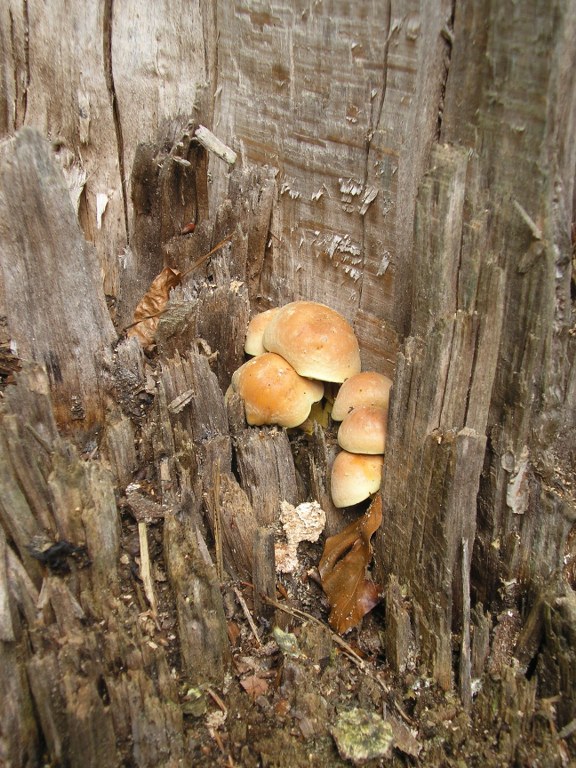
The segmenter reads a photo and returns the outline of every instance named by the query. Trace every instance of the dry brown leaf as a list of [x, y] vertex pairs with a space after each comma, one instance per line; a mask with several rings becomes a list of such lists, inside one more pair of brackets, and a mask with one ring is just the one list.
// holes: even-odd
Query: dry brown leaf
[[126, 330], [128, 337], [135, 336], [146, 349], [152, 347], [155, 341], [156, 332], [160, 317], [166, 309], [171, 289], [177, 286], [192, 272], [199, 267], [224, 245], [231, 240], [233, 235], [228, 235], [206, 254], [198, 258], [183, 274], [178, 270], [167, 267], [155, 278], [147, 292], [141, 300], [135, 310], [133, 322]]
[[268, 682], [256, 675], [250, 675], [241, 680], [241, 685], [249, 696], [254, 700], [260, 696], [266, 694], [268, 690]]
[[127, 331], [127, 337], [135, 336], [146, 349], [154, 344], [156, 332], [160, 317], [164, 310], [169, 299], [170, 291], [182, 281], [182, 275], [180, 271], [167, 267], [154, 279], [149, 289], [137, 306], [134, 315], [134, 321]]
[[371, 538], [382, 522], [382, 501], [379, 495], [374, 498], [366, 513], [358, 520], [353, 522], [338, 534], [329, 538], [326, 542], [319, 568], [323, 588], [331, 607], [329, 623], [336, 632], [342, 634], [358, 624], [362, 617], [372, 609], [379, 601], [379, 588], [374, 582], [366, 578], [366, 569], [372, 557]]

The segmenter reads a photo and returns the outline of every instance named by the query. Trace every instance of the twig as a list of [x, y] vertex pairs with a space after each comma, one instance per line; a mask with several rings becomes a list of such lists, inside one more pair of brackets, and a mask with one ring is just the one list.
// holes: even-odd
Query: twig
[[227, 715], [228, 711], [226, 706], [224, 702], [221, 698], [212, 688], [208, 686], [205, 689], [210, 696], [219, 708], [220, 708], [224, 715]]
[[204, 126], [200, 125], [196, 130], [194, 135], [199, 143], [206, 149], [212, 152], [225, 161], [230, 165], [234, 165], [238, 155], [229, 147], [212, 133], [209, 129]]
[[462, 599], [463, 603], [462, 612], [462, 629], [461, 650], [459, 670], [460, 672], [460, 694], [464, 710], [469, 712], [471, 705], [471, 670], [470, 647], [470, 580], [469, 543], [467, 539], [462, 539]]
[[523, 220], [527, 225], [531, 231], [532, 235], [535, 240], [542, 240], [543, 236], [541, 230], [521, 204], [514, 198], [513, 203], [515, 208], [520, 215]]
[[147, 527], [145, 521], [138, 521], [138, 527], [140, 554], [140, 574], [143, 584], [146, 597], [150, 606], [151, 612], [155, 622], [157, 617], [157, 604], [152, 582], [147, 534]]
[[[301, 619], [311, 621], [325, 628], [326, 624], [312, 615], [296, 608], [291, 608], [280, 603], [264, 595], [262, 597], [263, 601], [284, 612]], [[328, 628], [334, 642], [342, 648], [347, 656], [363, 671], [366, 671], [366, 666], [362, 658], [337, 634]]]
[[182, 273], [181, 278], [182, 280], [206, 261], [217, 251], [224, 245], [232, 239], [234, 233], [231, 233], [210, 250], [208, 253], [202, 256], [193, 263], [186, 271]]
[[348, 658], [365, 674], [377, 683], [384, 692], [392, 697], [393, 703], [395, 708], [405, 722], [411, 726], [415, 724], [394, 698], [388, 686], [376, 675], [369, 670], [365, 662], [342, 638], [327, 627], [326, 624], [312, 615], [296, 608], [290, 608], [266, 596], [262, 596], [263, 601], [280, 610], [288, 614], [301, 619], [311, 621], [329, 630], [332, 639], [343, 651]]
[[233, 588], [235, 594], [244, 613], [253, 634], [256, 640], [259, 647], [263, 646], [259, 635], [258, 630], [247, 605], [240, 591], [237, 587]]
[[222, 583], [224, 574], [223, 559], [222, 528], [221, 523], [220, 490], [220, 459], [218, 456], [216, 467], [214, 481], [214, 510], [213, 521], [216, 563], [216, 569], [218, 580]]

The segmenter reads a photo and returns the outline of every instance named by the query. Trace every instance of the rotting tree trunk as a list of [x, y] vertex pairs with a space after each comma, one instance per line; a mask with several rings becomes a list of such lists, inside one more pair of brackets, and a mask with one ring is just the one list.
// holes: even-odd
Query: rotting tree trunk
[[[520, 12], [506, 5], [491, 10], [463, 2], [456, 7], [451, 67], [446, 87], [441, 140], [447, 144], [432, 151], [429, 170], [420, 184], [415, 221], [412, 310], [409, 335], [399, 356], [392, 407], [383, 492], [390, 523], [381, 530], [381, 573], [391, 574], [409, 589], [413, 621], [395, 622], [389, 629], [389, 648], [412, 646], [447, 689], [454, 683], [452, 631], [462, 634], [460, 653], [469, 656], [464, 629], [470, 625], [470, 607], [465, 608], [469, 583], [477, 616], [487, 607], [498, 630], [497, 613], [505, 608], [514, 614], [552, 581], [561, 581], [566, 541], [575, 513], [572, 483], [575, 431], [573, 395], [574, 343], [570, 293], [575, 152], [571, 143], [576, 117], [574, 4], [527, 4]], [[468, 688], [470, 666], [460, 669], [460, 686]], [[525, 46], [527, 29], [538, 27], [538, 37]], [[562, 694], [569, 695], [570, 675], [561, 682]], [[467, 552], [469, 574], [463, 573], [464, 548]]]
[[[223, 2], [138, 4], [139, 25], [132, 2], [88, 3], [89, 12], [32, 2], [2, 5], [3, 72], [2, 129], [7, 135], [28, 124], [46, 134], [63, 169], [84, 235], [97, 248], [105, 291], [122, 329], [153, 277], [167, 264], [185, 270], [226, 235], [232, 241], [178, 291], [157, 332], [161, 369], [155, 381], [135, 341], [123, 342], [110, 354], [113, 337], [92, 249], [83, 242], [45, 144], [29, 131], [3, 145], [2, 201], [3, 312], [20, 353], [48, 368], [50, 387], [41, 369], [26, 367], [1, 414], [0, 671], [10, 706], [0, 719], [0, 756], [10, 765], [38, 764], [43, 747], [53, 761], [78, 765], [174, 765], [187, 754], [181, 705], [163, 647], [152, 647], [140, 624], [155, 595], [147, 591], [139, 608], [120, 599], [117, 492], [138, 523], [140, 555], [146, 550], [151, 519], [164, 519], [162, 550], [174, 603], [181, 668], [190, 683], [222, 682], [230, 660], [219, 580], [222, 570], [258, 581], [262, 594], [274, 594], [269, 528], [278, 499], [301, 501], [303, 484], [282, 432], [246, 432], [235, 402], [224, 405], [223, 392], [242, 357], [242, 337], [250, 311], [300, 297], [324, 300], [352, 318], [362, 345], [363, 365], [393, 374], [399, 342], [383, 494], [388, 516], [377, 545], [377, 570], [386, 580], [386, 655], [396, 669], [418, 665], [448, 689], [457, 681], [465, 706], [471, 706], [471, 677], [485, 680], [475, 709], [482, 724], [498, 719], [502, 760], [513, 760], [535, 710], [535, 693], [561, 698], [555, 722], [562, 729], [574, 719], [574, 592], [557, 578], [575, 505], [556, 468], [573, 455], [576, 406], [570, 284], [570, 234], [574, 188], [574, 2], [489, 4], [416, 2], [295, 4], [277, 3], [266, 13], [252, 0], [240, 7]], [[330, 513], [328, 530], [336, 533], [343, 516], [329, 506], [326, 477], [333, 452], [318, 429], [306, 465], [308, 485]], [[208, 157], [192, 138], [198, 121], [208, 125], [241, 154], [233, 172], [220, 158]], [[127, 487], [139, 463], [152, 465], [162, 493], [157, 503]], [[58, 276], [60, 292], [28, 313], [26, 285], [46, 286]], [[49, 315], [53, 305], [57, 318], [32, 345], [38, 312]], [[57, 435], [72, 418], [83, 455]], [[53, 347], [68, 367], [61, 383], [50, 360]], [[63, 540], [72, 548], [50, 563], [44, 553]], [[215, 536], [214, 566], [204, 541]], [[180, 234], [188, 223], [196, 224], [193, 237]], [[63, 562], [70, 574], [53, 574]]]
[[44, 365], [49, 374], [56, 418], [61, 426], [70, 429], [76, 426], [87, 433], [102, 424], [105, 408], [103, 385], [100, 373], [115, 334], [102, 293], [92, 290], [100, 277], [91, 247], [82, 236], [59, 169], [53, 165], [44, 141], [25, 130], [13, 140], [4, 142], [1, 149], [2, 186], [0, 192], [0, 227], [2, 231], [2, 294], [0, 314], [7, 319], [7, 332], [18, 344], [18, 354], [24, 359], [34, 360]]

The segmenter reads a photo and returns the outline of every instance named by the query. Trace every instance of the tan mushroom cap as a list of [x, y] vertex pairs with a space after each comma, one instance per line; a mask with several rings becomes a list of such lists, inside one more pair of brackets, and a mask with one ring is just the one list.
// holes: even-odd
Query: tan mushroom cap
[[381, 481], [381, 474], [383, 462], [383, 456], [377, 455], [356, 454], [345, 451], [341, 451], [336, 457], [332, 467], [331, 478], [331, 494], [334, 505], [339, 508], [350, 506], [360, 503], [379, 490]]
[[262, 343], [263, 334], [266, 327], [274, 315], [278, 310], [278, 308], [273, 308], [256, 314], [250, 321], [247, 328], [244, 351], [249, 355], [256, 356], [262, 354], [266, 351]]
[[323, 393], [323, 384], [300, 376], [282, 357], [273, 353], [265, 353], [250, 360], [235, 371], [232, 377], [231, 386], [243, 399], [247, 423], [256, 426], [267, 424], [276, 424], [287, 428], [296, 427], [306, 420], [310, 412], [312, 403], [321, 400]]
[[338, 444], [345, 450], [353, 453], [366, 454], [383, 454], [385, 450], [387, 427], [387, 409], [382, 407], [369, 405], [355, 408], [343, 419], [338, 431]]
[[331, 415], [335, 421], [342, 421], [347, 414], [355, 407], [370, 405], [388, 408], [390, 389], [393, 383], [386, 375], [373, 371], [364, 371], [353, 376], [346, 380], [340, 388], [334, 402]]
[[263, 345], [267, 350], [281, 355], [303, 376], [329, 382], [341, 382], [359, 372], [361, 367], [358, 341], [351, 326], [343, 316], [331, 308], [319, 303], [307, 301], [296, 301], [281, 307], [268, 324], [264, 332]]

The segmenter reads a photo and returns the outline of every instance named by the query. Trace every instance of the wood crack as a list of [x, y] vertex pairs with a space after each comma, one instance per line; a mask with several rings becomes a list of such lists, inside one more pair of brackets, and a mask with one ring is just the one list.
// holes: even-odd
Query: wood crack
[[15, 29], [15, 22], [12, 10], [9, 11], [10, 29], [10, 40], [13, 68], [14, 90], [14, 120], [13, 129], [16, 130], [25, 124], [26, 120], [28, 104], [28, 91], [31, 78], [30, 71], [29, 42], [29, 10], [27, 0], [23, 1], [23, 52], [24, 74], [23, 81], [19, 76], [19, 70], [20, 56], [18, 51], [17, 36]]
[[444, 65], [445, 69], [441, 87], [436, 134], [436, 141], [441, 142], [445, 94], [451, 61], [454, 38], [454, 20], [456, 0], [453, 0], [449, 17], [441, 31], [441, 35], [446, 44], [445, 46]]
[[127, 245], [130, 240], [128, 209], [127, 182], [124, 155], [124, 146], [119, 106], [114, 83], [113, 71], [112, 52], [113, 0], [105, 0], [103, 24], [103, 55], [105, 80], [111, 104], [116, 138], [123, 207]]
[[[390, 41], [393, 33], [396, 31], [397, 27], [392, 25], [391, 0], [388, 0], [386, 9], [387, 21], [386, 25], [387, 29], [383, 50], [381, 91], [376, 110], [374, 110], [374, 104], [371, 100], [370, 107], [370, 117], [368, 130], [366, 138], [365, 153], [362, 186], [364, 192], [367, 187], [369, 171], [369, 163], [372, 145], [372, 140], [375, 133], [381, 120], [387, 88], [388, 56]], [[363, 262], [362, 278], [360, 283], [359, 292], [359, 300], [358, 305], [362, 307], [362, 297], [364, 278], [365, 249], [366, 237], [366, 223], [365, 216], [362, 214], [362, 232], [361, 243]]]

